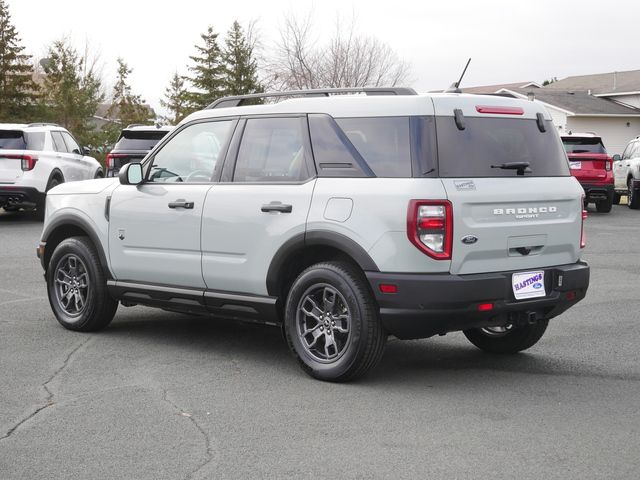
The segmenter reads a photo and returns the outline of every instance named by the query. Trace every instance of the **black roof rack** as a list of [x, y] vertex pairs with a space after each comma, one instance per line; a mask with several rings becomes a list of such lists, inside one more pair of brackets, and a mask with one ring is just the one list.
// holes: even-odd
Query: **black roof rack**
[[34, 122], [36, 123], [31, 123], [26, 126], [29, 127], [48, 126], [60, 127], [60, 125], [55, 123], [39, 122]]
[[340, 88], [318, 89], [301, 90], [277, 92], [261, 93], [224, 97], [217, 100], [210, 104], [207, 109], [223, 108], [241, 106], [246, 100], [253, 99], [279, 97], [292, 97], [296, 96], [309, 97], [327, 97], [337, 94], [348, 94], [363, 93], [367, 95], [418, 95], [414, 89], [406, 87], [362, 87], [360, 88]]

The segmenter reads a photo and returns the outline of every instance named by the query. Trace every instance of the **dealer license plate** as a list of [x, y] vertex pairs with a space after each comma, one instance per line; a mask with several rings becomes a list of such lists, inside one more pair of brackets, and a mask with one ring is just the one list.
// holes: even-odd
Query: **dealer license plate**
[[581, 169], [582, 163], [581, 165], [581, 161], [570, 161], [569, 163], [570, 169], [574, 169], [576, 170]]
[[544, 271], [531, 271], [527, 272], [521, 272], [512, 274], [512, 285], [514, 296], [518, 300], [542, 297], [546, 296], [544, 278]]

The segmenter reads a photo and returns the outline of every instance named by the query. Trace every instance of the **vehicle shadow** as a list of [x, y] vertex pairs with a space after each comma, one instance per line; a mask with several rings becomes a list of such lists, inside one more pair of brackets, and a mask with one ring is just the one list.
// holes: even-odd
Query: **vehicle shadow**
[[[461, 344], [455, 340], [435, 339], [403, 341], [391, 337], [380, 364], [357, 384], [422, 384], [426, 381], [449, 382], [476, 378], [479, 373], [494, 373], [582, 377], [629, 380], [631, 375], [607, 371], [590, 363], [547, 355], [533, 349], [529, 352], [512, 355], [493, 355], [482, 352], [470, 344]], [[155, 312], [132, 319], [117, 319], [101, 335], [138, 340], [143, 343], [160, 342], [173, 348], [198, 351], [203, 354], [222, 355], [255, 368], [261, 365], [269, 365], [269, 374], [291, 375], [294, 370], [304, 377], [290, 353], [279, 328], [257, 324], [242, 323], [216, 318], [188, 316], [167, 313], [160, 319]]]
[[0, 225], [5, 224], [42, 224], [42, 220], [38, 220], [36, 211], [29, 211], [7, 212], [0, 208]]

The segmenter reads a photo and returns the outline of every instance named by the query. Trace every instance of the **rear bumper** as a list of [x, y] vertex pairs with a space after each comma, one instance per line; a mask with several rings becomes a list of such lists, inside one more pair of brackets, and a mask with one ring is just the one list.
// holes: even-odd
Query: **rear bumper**
[[35, 187], [30, 187], [7, 185], [2, 185], [0, 188], [0, 207], [15, 205], [19, 206], [23, 205], [34, 206], [41, 200], [44, 198], [45, 194], [40, 192]]
[[[526, 300], [516, 300], [512, 290], [512, 272], [505, 272], [465, 275], [437, 274], [400, 274], [373, 272], [365, 272], [377, 300], [383, 324], [389, 333], [403, 339], [424, 338], [453, 331], [554, 318], [585, 297], [589, 282], [589, 265], [580, 261], [575, 264], [537, 269], [545, 271], [545, 297]], [[392, 284], [397, 286], [397, 294], [385, 294], [380, 292], [380, 284]], [[492, 311], [478, 311], [478, 305], [492, 302]]]
[[585, 196], [588, 201], [606, 200], [613, 197], [614, 189], [614, 183], [580, 183], [585, 192]]

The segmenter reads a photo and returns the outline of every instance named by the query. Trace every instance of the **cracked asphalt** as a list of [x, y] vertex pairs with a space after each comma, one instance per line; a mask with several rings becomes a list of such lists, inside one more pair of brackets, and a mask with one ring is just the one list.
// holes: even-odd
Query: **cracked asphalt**
[[588, 298], [552, 322], [544, 338], [528, 352], [510, 357], [485, 355], [458, 334], [413, 342], [390, 341], [380, 366], [364, 380], [344, 385], [321, 383], [305, 376], [290, 356], [278, 329], [181, 315], [140, 307], [120, 308], [112, 325], [101, 333], [85, 334], [63, 330], [51, 313], [35, 248], [42, 227], [31, 215], [0, 214], [0, 479], [148, 479], [279, 478], [618, 479], [640, 479], [640, 254], [640, 213], [619, 205], [608, 215], [591, 214], [587, 222], [588, 243], [585, 258], [593, 268]]

